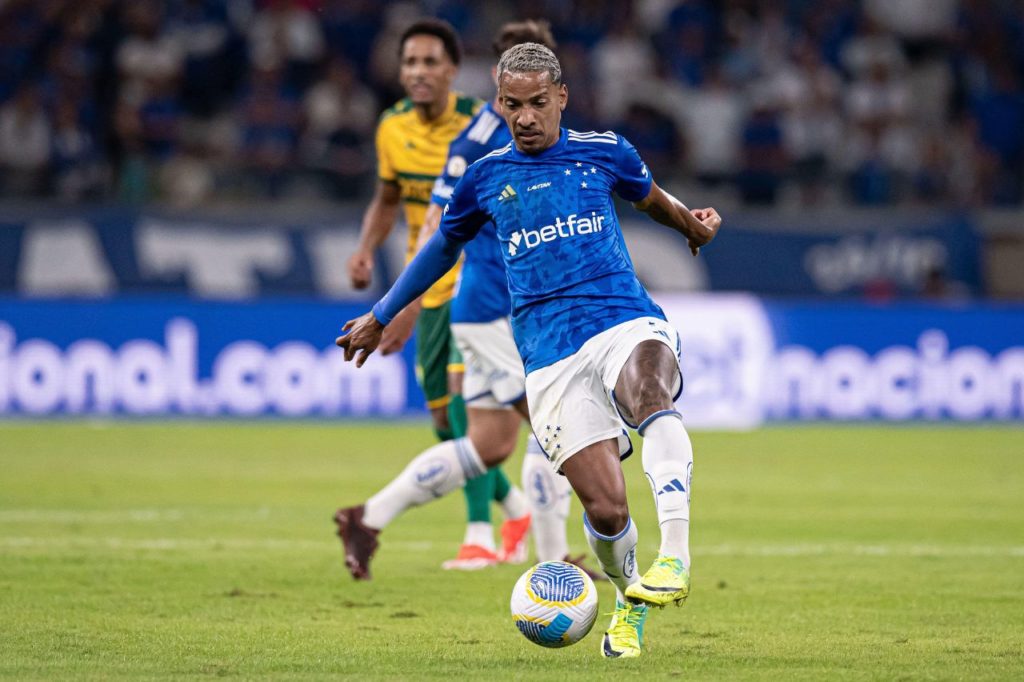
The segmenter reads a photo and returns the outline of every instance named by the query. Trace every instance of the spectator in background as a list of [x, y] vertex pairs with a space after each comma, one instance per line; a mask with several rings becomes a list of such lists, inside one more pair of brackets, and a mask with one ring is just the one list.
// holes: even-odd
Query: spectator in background
[[300, 110], [296, 95], [284, 80], [282, 70], [271, 64], [264, 64], [253, 71], [251, 84], [243, 96], [240, 105], [242, 149], [241, 155], [250, 177], [255, 181], [260, 195], [276, 198], [281, 195], [285, 187], [289, 167], [295, 159], [300, 116]]
[[187, 113], [203, 117], [210, 117], [231, 100], [232, 95], [244, 76], [246, 64], [243, 43], [231, 23], [225, 3], [221, 0], [179, 0], [169, 18], [168, 34], [183, 56], [183, 74], [181, 96], [182, 106]]
[[674, 40], [670, 43], [674, 46], [665, 57], [671, 77], [688, 86], [697, 87], [701, 86], [705, 80], [708, 61], [706, 56], [708, 51], [707, 38], [703, 27], [698, 24], [687, 23], [676, 29]]
[[841, 54], [846, 42], [857, 32], [858, 18], [858, 0], [817, 0], [808, 4], [799, 23], [800, 30], [815, 46], [822, 56], [825, 62], [834, 68], [842, 68]]
[[866, 206], [878, 206], [890, 203], [896, 199], [898, 181], [895, 170], [889, 161], [883, 147], [882, 130], [877, 127], [869, 126], [862, 129], [850, 149], [850, 157], [853, 161], [848, 178], [850, 197], [855, 204]]
[[[562, 24], [559, 40], [562, 44], [578, 44], [588, 51], [596, 45], [617, 21], [623, 19], [623, 5], [619, 3], [609, 2], [605, 0], [575, 0], [575, 2], [567, 3], [569, 15]], [[547, 16], [551, 11], [538, 12], [536, 16]]]
[[581, 131], [592, 130], [602, 130], [602, 121], [599, 116], [598, 96], [590, 69], [591, 65], [589, 54], [580, 43], [560, 45], [558, 52], [565, 81], [571, 90], [563, 117], [565, 127]]
[[922, 147], [920, 161], [911, 179], [913, 197], [916, 202], [937, 205], [950, 205], [955, 198], [955, 191], [951, 186], [949, 169], [953, 165], [948, 142], [942, 135], [933, 132], [925, 137]]
[[754, 94], [750, 115], [742, 130], [742, 164], [738, 179], [738, 187], [743, 203], [753, 205], [770, 205], [775, 203], [784, 180], [788, 163], [777, 107], [773, 97], [770, 93], [762, 91]]
[[155, 0], [136, 0], [124, 5], [124, 20], [130, 34], [117, 49], [116, 62], [121, 80], [120, 94], [122, 99], [138, 108], [156, 90], [163, 93], [176, 88], [182, 73], [184, 56], [177, 42], [162, 29], [163, 13], [162, 4]]
[[381, 32], [382, 21], [376, 0], [324, 0], [319, 16], [322, 22], [326, 45], [336, 55], [345, 58], [356, 66], [358, 78], [364, 83], [369, 80], [369, 65], [375, 37]]
[[741, 151], [740, 142], [746, 114], [746, 107], [739, 92], [727, 81], [723, 71], [719, 66], [709, 70], [709, 77], [705, 87], [687, 92], [685, 103], [681, 108], [686, 121], [686, 144], [690, 169], [698, 181], [708, 187], [714, 187], [735, 180], [740, 166]]
[[679, 161], [686, 156], [681, 135], [672, 118], [649, 104], [635, 102], [630, 104], [623, 121], [615, 126], [616, 130], [634, 145], [651, 170], [654, 176], [667, 183], [677, 176], [680, 165]]
[[36, 87], [32, 85], [23, 85], [0, 110], [0, 190], [7, 196], [39, 196], [46, 191], [53, 132]]
[[119, 143], [121, 157], [117, 173], [116, 194], [118, 200], [126, 203], [137, 204], [147, 201], [154, 195], [149, 161], [146, 156], [142, 133], [142, 126], [137, 107], [125, 101], [120, 101], [115, 108], [113, 127]]
[[656, 58], [650, 41], [639, 33], [632, 22], [624, 20], [613, 25], [609, 33], [594, 48], [592, 60], [597, 87], [602, 94], [598, 100], [600, 116], [607, 121], [622, 120], [630, 103], [629, 94], [636, 92], [637, 88], [654, 77]]
[[986, 189], [984, 200], [989, 203], [1002, 205], [1021, 203], [1024, 187], [1024, 94], [1019, 77], [1010, 64], [998, 63], [993, 65], [992, 85], [990, 90], [975, 98], [971, 107], [971, 114], [975, 124], [977, 145], [982, 164], [980, 168], [982, 186]]
[[284, 80], [290, 87], [303, 91], [313, 79], [316, 67], [325, 50], [323, 34], [317, 18], [300, 0], [268, 0], [266, 6], [255, 15], [249, 33], [251, 63], [258, 66], [276, 65], [284, 69]]
[[799, 189], [801, 203], [805, 205], [819, 204], [822, 200], [826, 187], [832, 180], [828, 170], [835, 162], [843, 142], [843, 124], [839, 103], [842, 83], [839, 74], [826, 64], [812, 44], [807, 40], [796, 42], [792, 51], [793, 59], [780, 69], [768, 83], [768, 87], [778, 95], [782, 108], [782, 123], [786, 153], [792, 164], [792, 175]]
[[173, 157], [177, 151], [181, 130], [183, 112], [178, 97], [178, 92], [175, 82], [161, 79], [154, 79], [147, 85], [147, 95], [136, 109], [139, 120], [141, 141], [146, 155], [154, 164], [159, 165]]
[[372, 91], [357, 80], [354, 65], [339, 56], [329, 64], [324, 77], [310, 88], [304, 99], [305, 127], [301, 143], [301, 153], [306, 167], [324, 172], [331, 181], [335, 196], [342, 198], [353, 198], [359, 196], [374, 166], [369, 160], [379, 105]]
[[846, 90], [846, 108], [849, 125], [844, 159], [851, 171], [850, 180], [854, 203], [873, 205], [891, 203], [906, 195], [910, 179], [918, 165], [918, 155], [913, 130], [909, 123], [910, 93], [902, 72], [896, 72], [905, 62], [890, 53], [886, 57], [884, 52], [874, 59], [866, 57], [859, 62], [860, 71], [857, 78]]
[[72, 99], [60, 99], [56, 107], [52, 159], [53, 169], [53, 185], [56, 195], [62, 200], [71, 202], [100, 199], [105, 189], [107, 179], [102, 158], [95, 139], [89, 127], [82, 125], [79, 114], [79, 108]]
[[660, 54], [666, 65], [668, 74], [686, 86], [700, 86], [705, 80], [707, 67], [713, 55], [713, 46], [717, 44], [720, 33], [716, 14], [705, 0], [692, 0], [678, 4], [668, 15], [666, 29], [657, 36], [656, 41]]
[[885, 65], [889, 71], [903, 71], [906, 67], [906, 58], [902, 46], [895, 36], [884, 31], [877, 22], [867, 15], [861, 15], [856, 33], [845, 42], [840, 52], [841, 63], [846, 72], [855, 78], [860, 77], [878, 64]]

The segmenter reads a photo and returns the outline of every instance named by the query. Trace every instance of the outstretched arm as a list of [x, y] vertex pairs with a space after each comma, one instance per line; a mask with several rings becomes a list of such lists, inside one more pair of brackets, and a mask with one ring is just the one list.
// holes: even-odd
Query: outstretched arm
[[716, 235], [722, 221], [715, 208], [689, 209], [679, 200], [659, 187], [656, 183], [652, 183], [648, 195], [642, 200], [633, 204], [636, 209], [648, 215], [654, 220], [675, 230], [687, 238], [690, 249], [695, 257], [698, 253], [700, 248], [710, 242]]
[[420, 296], [435, 282], [455, 265], [463, 248], [463, 242], [448, 239], [442, 232], [437, 232], [404, 270], [391, 288], [370, 312], [345, 324], [342, 331], [347, 333], [337, 338], [334, 343], [345, 350], [344, 356], [346, 361], [356, 360], [356, 366], [360, 367], [378, 346], [384, 329], [400, 311]]

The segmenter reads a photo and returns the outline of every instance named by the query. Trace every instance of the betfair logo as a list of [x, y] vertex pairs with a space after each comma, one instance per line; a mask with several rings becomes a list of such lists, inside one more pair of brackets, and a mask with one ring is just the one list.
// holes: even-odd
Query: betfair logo
[[517, 195], [516, 191], [509, 185], [506, 185], [501, 194], [498, 201], [503, 201], [511, 198]]
[[556, 217], [553, 223], [536, 229], [521, 229], [511, 234], [509, 239], [508, 250], [510, 256], [514, 257], [523, 249], [531, 249], [545, 242], [550, 242], [560, 239], [568, 238], [602, 232], [605, 216], [592, 212], [589, 217], [581, 217], [574, 213], [565, 218]]

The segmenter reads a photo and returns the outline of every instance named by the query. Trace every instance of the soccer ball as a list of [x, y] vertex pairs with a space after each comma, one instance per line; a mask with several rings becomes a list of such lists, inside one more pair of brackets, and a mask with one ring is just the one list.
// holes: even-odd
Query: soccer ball
[[541, 646], [554, 648], [563, 647], [576, 643], [588, 634], [596, 619], [598, 607], [598, 597], [593, 581], [578, 566], [562, 561], [541, 562], [527, 570], [518, 580], [511, 594], [511, 612], [513, 620], [520, 631], [527, 639]]

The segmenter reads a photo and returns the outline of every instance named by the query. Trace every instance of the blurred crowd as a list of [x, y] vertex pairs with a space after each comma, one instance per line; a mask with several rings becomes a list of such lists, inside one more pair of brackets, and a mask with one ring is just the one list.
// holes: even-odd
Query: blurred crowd
[[492, 96], [490, 37], [505, 20], [544, 17], [552, 23], [571, 96], [565, 124], [578, 129], [616, 130], [632, 140], [662, 183], [698, 183], [703, 189], [748, 205], [1020, 205], [1024, 199], [1024, 0], [525, 0], [386, 2], [375, 0], [0, 0], [0, 197], [53, 197], [63, 201], [165, 201], [184, 206], [220, 199], [307, 198], [334, 200], [366, 196], [374, 181], [373, 131], [380, 111], [402, 96], [397, 84], [397, 35], [415, 19], [428, 14], [449, 20], [461, 34], [466, 52], [457, 87], [485, 99]]

